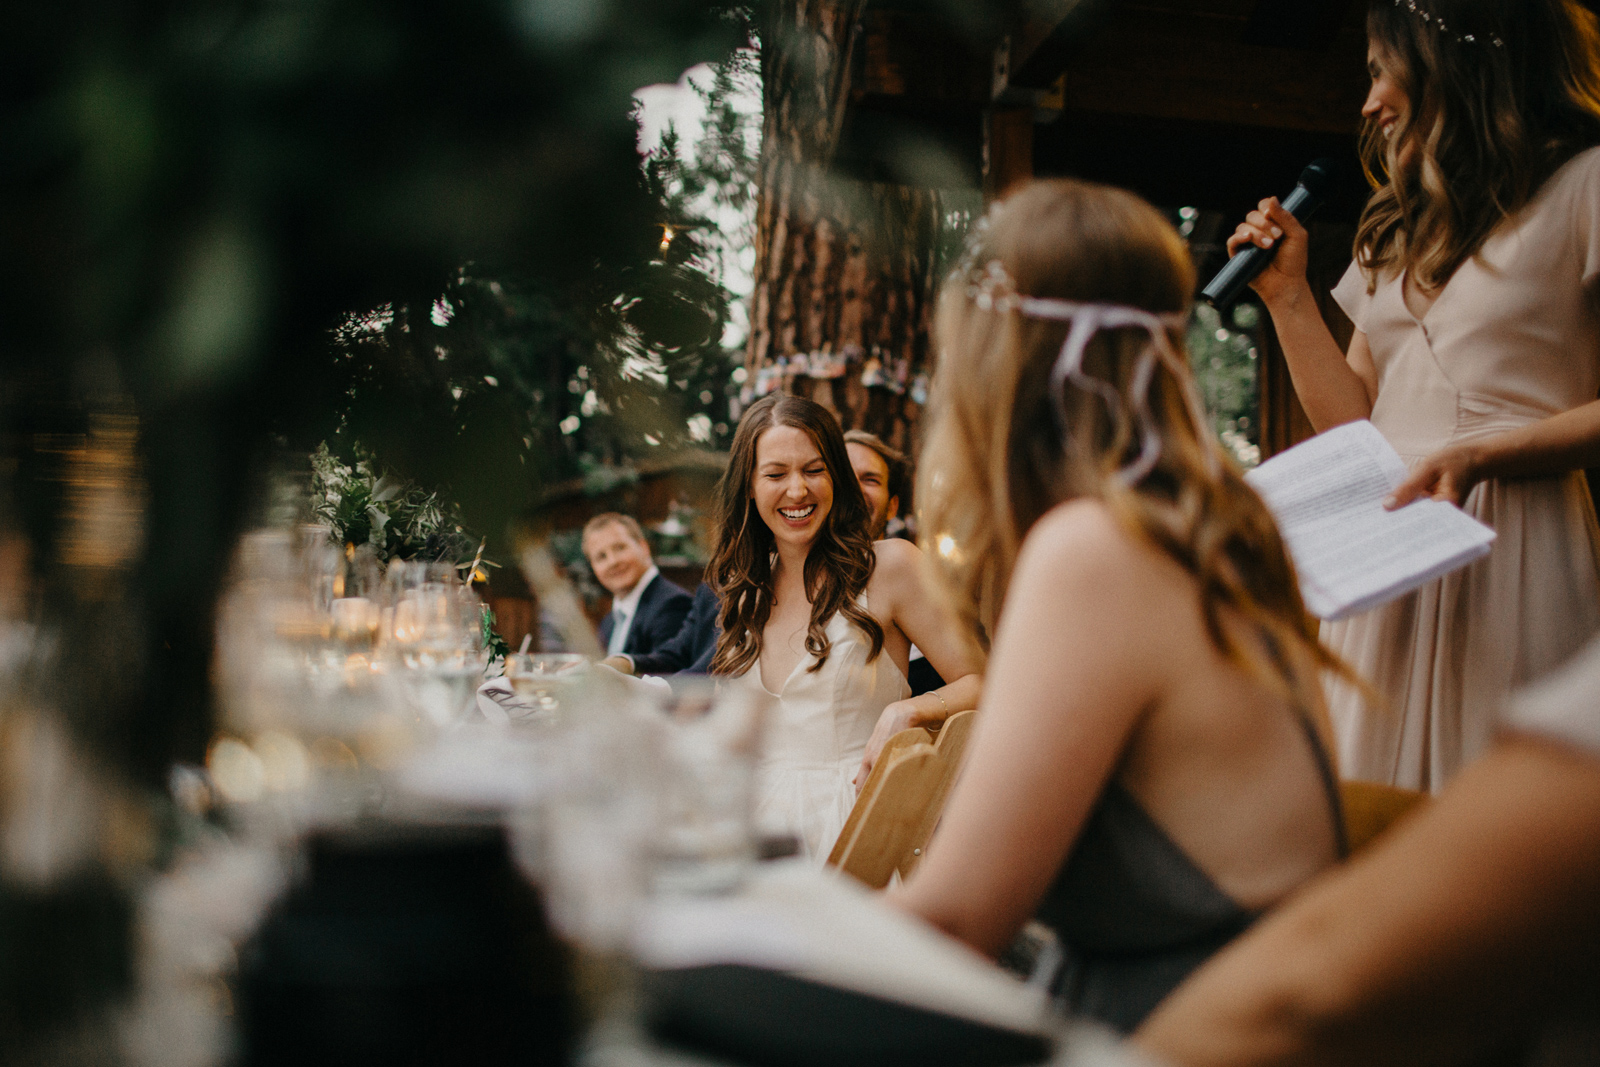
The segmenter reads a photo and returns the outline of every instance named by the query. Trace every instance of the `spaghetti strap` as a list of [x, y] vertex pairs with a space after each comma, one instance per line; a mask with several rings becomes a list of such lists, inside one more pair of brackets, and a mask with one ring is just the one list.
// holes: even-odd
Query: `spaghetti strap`
[[[1348, 859], [1349, 845], [1338, 775], [1319, 734], [1304, 698], [1297, 685], [1291, 701], [1291, 710], [1309, 745], [1329, 807], [1333, 825], [1337, 855], [1340, 860]], [[1269, 655], [1287, 678], [1295, 678], [1278, 644], [1270, 634], [1263, 634]]]
[[1329, 756], [1311, 718], [1307, 713], [1303, 703], [1297, 700], [1294, 704], [1294, 715], [1305, 735], [1315, 761], [1328, 802], [1334, 830], [1338, 859], [1343, 860], [1349, 856], [1349, 845], [1338, 778]]

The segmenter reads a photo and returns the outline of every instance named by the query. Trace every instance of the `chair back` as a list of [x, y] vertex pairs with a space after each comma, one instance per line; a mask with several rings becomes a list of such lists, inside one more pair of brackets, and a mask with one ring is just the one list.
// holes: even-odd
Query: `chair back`
[[976, 713], [965, 711], [949, 717], [936, 735], [921, 726], [902, 731], [891, 738], [873, 767], [827, 861], [872, 888], [885, 888], [897, 869], [904, 879], [916, 867], [936, 826], [949, 790], [957, 774]]
[[1374, 782], [1347, 780], [1340, 783], [1341, 799], [1345, 820], [1349, 853], [1353, 855], [1368, 845], [1416, 807], [1427, 799], [1427, 794]]

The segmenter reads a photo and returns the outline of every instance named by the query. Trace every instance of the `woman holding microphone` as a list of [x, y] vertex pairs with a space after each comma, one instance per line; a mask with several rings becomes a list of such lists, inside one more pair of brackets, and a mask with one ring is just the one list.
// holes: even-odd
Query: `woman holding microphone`
[[1372, 682], [1382, 704], [1369, 703], [1353, 686], [1337, 682], [1329, 698], [1344, 776], [1434, 791], [1487, 746], [1497, 707], [1508, 690], [1557, 666], [1600, 630], [1600, 534], [1582, 469], [1600, 464], [1600, 151], [1600, 36], [1594, 16], [1573, 0], [1374, 0], [1368, 14], [1370, 92], [1364, 107], [1363, 159], [1369, 173], [1380, 177], [1357, 231], [1354, 262], [1332, 294], [1357, 328], [1347, 351], [1341, 353], [1320, 317], [1306, 277], [1307, 231], [1274, 199], [1263, 201], [1229, 240], [1230, 252], [1250, 243], [1279, 252], [1253, 284], [1273, 319], [1298, 396], [1317, 431], [1369, 418], [1412, 468], [1386, 504], [1396, 508], [1424, 495], [1451, 502], [1497, 530], [1498, 540], [1489, 556], [1384, 607], [1322, 628], [1323, 643]]

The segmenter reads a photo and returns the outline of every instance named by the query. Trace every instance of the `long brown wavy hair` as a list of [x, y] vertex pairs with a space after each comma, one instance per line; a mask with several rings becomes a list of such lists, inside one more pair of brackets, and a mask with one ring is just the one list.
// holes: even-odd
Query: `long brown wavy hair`
[[1362, 133], [1362, 160], [1375, 190], [1361, 218], [1354, 253], [1373, 290], [1381, 277], [1405, 271], [1424, 288], [1437, 289], [1474, 254], [1502, 221], [1526, 205], [1555, 170], [1585, 148], [1600, 142], [1600, 23], [1575, 0], [1415, 0], [1415, 11], [1409, 3], [1372, 0], [1367, 17], [1368, 36], [1380, 60], [1404, 89], [1410, 106], [1387, 139], [1376, 121], [1368, 119]]
[[748, 409], [736, 430], [727, 467], [716, 489], [715, 544], [708, 570], [709, 581], [719, 596], [721, 633], [710, 668], [712, 674], [741, 674], [760, 658], [764, 630], [773, 609], [776, 544], [772, 532], [756, 510], [752, 488], [758, 439], [775, 425], [802, 429], [817, 447], [832, 483], [833, 503], [804, 564], [804, 584], [812, 608], [804, 647], [816, 659], [809, 671], [819, 671], [829, 657], [831, 642], [824, 629], [838, 612], [867, 635], [870, 643], [869, 661], [881, 653], [885, 639], [881, 625], [856, 602], [875, 569], [876, 556], [868, 530], [872, 514], [852, 470], [839, 422], [826, 408], [806, 398], [780, 393], [759, 400]]
[[[996, 276], [995, 262], [1018, 294], [1041, 298], [1128, 306], [1161, 315], [1187, 316], [1195, 284], [1194, 268], [1180, 236], [1158, 212], [1130, 192], [1071, 180], [1032, 181], [1002, 203], [969, 247], [973, 268], [953, 274], [941, 295], [935, 322], [940, 361], [917, 488], [925, 549], [965, 621], [993, 632], [1022, 542], [1035, 523], [1058, 503], [1081, 498], [1099, 499], [1128, 533], [1166, 553], [1194, 577], [1208, 635], [1219, 652], [1285, 698], [1319, 710], [1313, 667], [1345, 670], [1317, 641], [1316, 625], [1304, 608], [1290, 560], [1267, 509], [1198, 418], [1180, 325], [1165, 327], [1173, 359], [1159, 361], [1144, 397], [1161, 447], [1153, 469], [1131, 485], [1119, 474], [1142, 449], [1136, 382], [1153, 337], [1140, 328], [1102, 329], [1085, 346], [1082, 371], [1111, 387], [1103, 393], [1066, 385], [1064, 394], [1052, 399], [1051, 376], [1070, 324], [1021, 313], [1003, 302], [975, 299], [974, 278]], [[1228, 612], [1251, 625], [1262, 640], [1238, 640], [1223, 619]]]

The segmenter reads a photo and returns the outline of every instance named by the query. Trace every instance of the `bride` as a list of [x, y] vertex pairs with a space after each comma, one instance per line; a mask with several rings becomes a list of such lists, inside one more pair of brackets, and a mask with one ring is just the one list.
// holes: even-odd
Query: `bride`
[[[721, 631], [710, 671], [774, 699], [757, 787], [756, 820], [762, 831], [793, 834], [808, 857], [824, 860], [853, 805], [857, 784], [889, 736], [911, 725], [935, 725], [978, 702], [983, 655], [972, 636], [922, 582], [920, 551], [908, 541], [870, 541], [870, 512], [850, 463], [840, 427], [830, 411], [805, 398], [776, 393], [753, 404], [740, 422], [717, 494], [717, 544], [707, 573], [721, 600]], [[912, 698], [905, 676], [910, 646], [915, 643], [943, 678], [954, 679], [943, 688]]]

